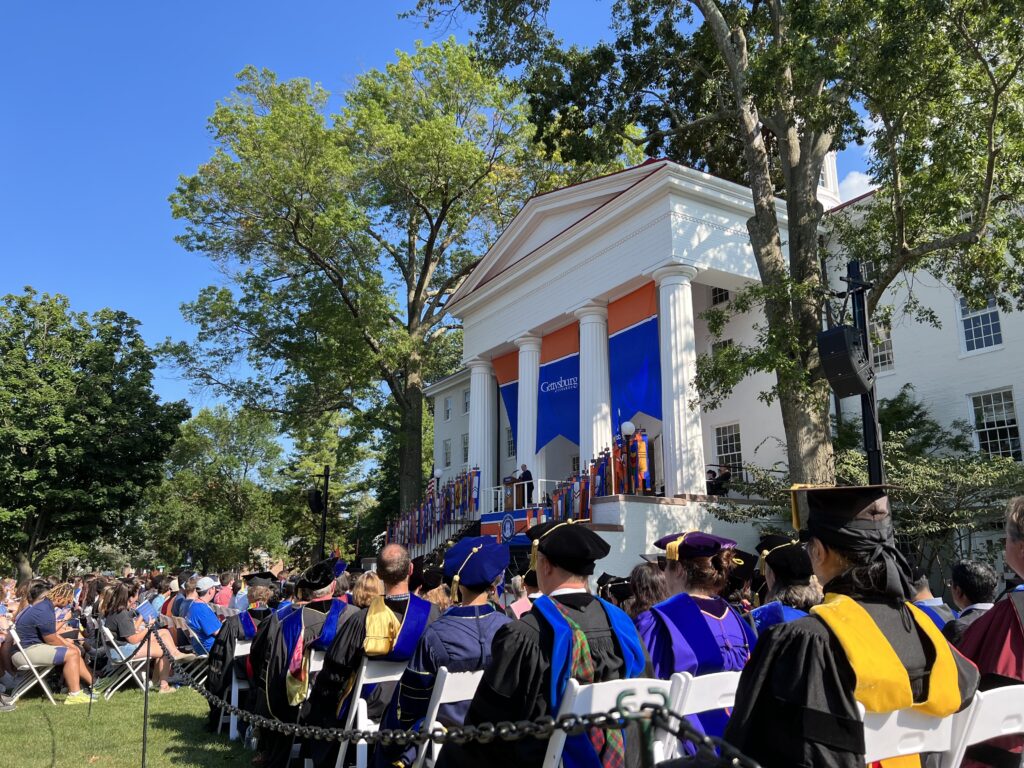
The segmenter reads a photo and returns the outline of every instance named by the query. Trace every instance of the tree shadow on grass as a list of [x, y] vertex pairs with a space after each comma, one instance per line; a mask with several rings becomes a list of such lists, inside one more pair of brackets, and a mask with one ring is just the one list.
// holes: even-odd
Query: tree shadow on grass
[[57, 751], [57, 745], [56, 732], [48, 710], [49, 709], [45, 708], [41, 711], [46, 722], [46, 726], [50, 739], [50, 750], [51, 756], [50, 763], [51, 767], [56, 765]]
[[[226, 731], [220, 734], [210, 733], [204, 729], [205, 718], [190, 714], [166, 713], [150, 713], [149, 749], [151, 754], [158, 752], [170, 763], [201, 768], [209, 766], [236, 766], [241, 767], [250, 765], [252, 754], [235, 742], [228, 741]], [[154, 744], [154, 730], [164, 731], [164, 735], [159, 744]]]

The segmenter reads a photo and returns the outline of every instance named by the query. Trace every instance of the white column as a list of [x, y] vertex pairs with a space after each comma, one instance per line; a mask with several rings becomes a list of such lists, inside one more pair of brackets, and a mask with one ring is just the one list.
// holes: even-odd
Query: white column
[[580, 461], [581, 470], [603, 448], [609, 445], [612, 437], [610, 398], [607, 312], [606, 302], [591, 301], [573, 313], [579, 321], [580, 349]]
[[515, 344], [518, 348], [518, 395], [517, 418], [516, 469], [518, 470], [522, 464], [526, 464], [535, 480], [535, 501], [539, 488], [537, 481], [543, 477], [543, 468], [539, 457], [536, 452], [539, 372], [541, 343], [540, 337], [527, 334], [515, 340]]
[[655, 270], [654, 277], [658, 287], [663, 446], [663, 464], [666, 498], [681, 494], [706, 494], [701, 418], [698, 409], [689, 407], [688, 401], [696, 396], [693, 382], [696, 374], [696, 347], [691, 282], [698, 270], [691, 265], [671, 264]]
[[490, 360], [475, 358], [468, 362], [470, 373], [469, 453], [469, 466], [480, 468], [481, 502], [482, 511], [487, 511], [486, 506], [491, 487], [496, 484], [496, 470], [495, 466], [496, 442], [495, 428], [497, 411], [496, 394], [496, 385]]

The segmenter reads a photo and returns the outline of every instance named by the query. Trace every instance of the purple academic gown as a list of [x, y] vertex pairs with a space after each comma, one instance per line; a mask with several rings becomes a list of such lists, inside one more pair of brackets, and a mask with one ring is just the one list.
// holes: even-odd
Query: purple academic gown
[[[684, 593], [672, 597], [637, 616], [634, 622], [650, 657], [655, 676], [666, 680], [675, 672], [687, 672], [696, 676], [725, 671], [739, 671], [744, 667], [757, 639], [753, 630], [723, 598], [692, 597]], [[706, 734], [719, 737], [723, 734], [730, 712], [724, 709], [706, 712], [688, 718], [692, 724]]]

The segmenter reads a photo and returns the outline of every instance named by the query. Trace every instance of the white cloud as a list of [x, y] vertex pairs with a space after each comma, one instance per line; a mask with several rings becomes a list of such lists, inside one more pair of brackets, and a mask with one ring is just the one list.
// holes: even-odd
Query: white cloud
[[839, 187], [840, 197], [843, 202], [848, 201], [865, 193], [870, 191], [874, 188], [872, 184], [871, 179], [868, 175], [860, 171], [850, 171], [840, 182]]

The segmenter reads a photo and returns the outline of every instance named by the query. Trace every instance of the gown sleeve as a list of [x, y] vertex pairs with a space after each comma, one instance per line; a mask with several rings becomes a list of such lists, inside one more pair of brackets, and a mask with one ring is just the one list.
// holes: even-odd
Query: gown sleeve
[[724, 735], [725, 740], [766, 768], [863, 768], [864, 740], [862, 726], [854, 697], [855, 677], [844, 656], [835, 654], [829, 631], [814, 617], [769, 628], [760, 638], [742, 674], [736, 696], [736, 703]]

